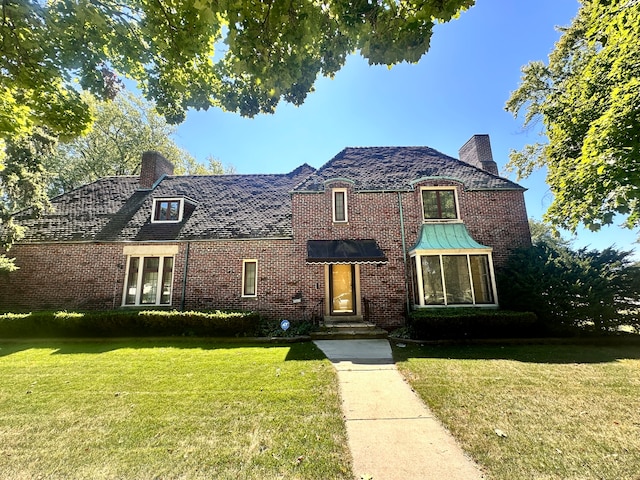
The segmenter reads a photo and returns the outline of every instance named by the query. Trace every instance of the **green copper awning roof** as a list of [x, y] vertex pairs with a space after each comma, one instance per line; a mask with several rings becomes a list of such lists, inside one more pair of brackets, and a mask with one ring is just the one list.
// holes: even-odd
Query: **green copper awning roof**
[[491, 247], [484, 246], [473, 239], [468, 232], [464, 223], [428, 223], [422, 225], [419, 237], [417, 243], [410, 251], [412, 253], [419, 250], [491, 250]]

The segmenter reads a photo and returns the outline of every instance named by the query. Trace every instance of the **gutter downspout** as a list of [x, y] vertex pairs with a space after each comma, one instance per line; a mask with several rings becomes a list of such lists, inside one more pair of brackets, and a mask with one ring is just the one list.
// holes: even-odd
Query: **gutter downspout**
[[185, 305], [185, 299], [187, 284], [188, 264], [189, 260], [190, 246], [190, 242], [187, 242], [186, 245], [185, 258], [183, 270], [182, 296], [181, 297], [180, 311], [184, 311]]
[[407, 256], [406, 247], [405, 228], [404, 223], [402, 201], [401, 192], [397, 192], [398, 198], [399, 211], [400, 219], [401, 235], [404, 270], [405, 292], [405, 298], [407, 310], [407, 315], [410, 311], [409, 284], [407, 280], [408, 271], [407, 268]]

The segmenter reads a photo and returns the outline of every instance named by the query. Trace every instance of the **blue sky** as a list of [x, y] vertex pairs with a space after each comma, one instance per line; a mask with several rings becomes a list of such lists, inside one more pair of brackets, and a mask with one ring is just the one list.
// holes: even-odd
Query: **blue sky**
[[[580, 6], [576, 0], [477, 0], [477, 4], [454, 21], [436, 26], [429, 51], [418, 64], [401, 64], [389, 69], [383, 66], [370, 67], [360, 56], [352, 56], [333, 80], [322, 78], [316, 82], [316, 92], [310, 93], [304, 105], [297, 107], [283, 103], [274, 115], [264, 115], [251, 119], [213, 109], [206, 112], [190, 111], [185, 122], [178, 129], [175, 141], [202, 162], [210, 154], [223, 163], [233, 165], [239, 173], [286, 173], [305, 162], [318, 168], [347, 146], [396, 146], [425, 145], [457, 158], [459, 148], [474, 134], [490, 134], [494, 158], [502, 174], [516, 180], [504, 171], [510, 150], [538, 140], [537, 130], [523, 131], [521, 121], [504, 110], [504, 104], [519, 82], [521, 67], [532, 60], [546, 60], [560, 34], [555, 27], [569, 24]], [[636, 248], [637, 233], [613, 226], [596, 233], [580, 231], [574, 242], [575, 247], [587, 246], [600, 249], [613, 245], [626, 249]], [[544, 180], [544, 171], [518, 182], [528, 189], [526, 198], [529, 217], [540, 219], [552, 198]]]

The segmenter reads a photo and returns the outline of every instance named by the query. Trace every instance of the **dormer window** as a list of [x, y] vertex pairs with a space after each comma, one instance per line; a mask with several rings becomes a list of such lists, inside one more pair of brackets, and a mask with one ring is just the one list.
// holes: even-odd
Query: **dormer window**
[[455, 220], [459, 218], [458, 213], [456, 193], [455, 188], [424, 188], [422, 191], [422, 198], [424, 221], [442, 220]]
[[333, 208], [333, 223], [345, 223], [348, 221], [347, 206], [347, 189], [341, 188], [337, 188], [332, 190], [333, 202], [332, 200]]
[[154, 199], [152, 223], [171, 222], [180, 222], [182, 219], [184, 203], [183, 199], [173, 198], [168, 199]]

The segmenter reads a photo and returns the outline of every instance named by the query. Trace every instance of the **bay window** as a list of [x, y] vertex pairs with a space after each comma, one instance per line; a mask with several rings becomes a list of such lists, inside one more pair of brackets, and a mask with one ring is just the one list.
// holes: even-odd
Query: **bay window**
[[495, 286], [490, 255], [477, 253], [451, 254], [433, 252], [433, 254], [417, 254], [414, 258], [415, 263], [414, 267], [416, 287], [414, 290], [416, 306], [422, 306], [477, 305], [496, 305]]

